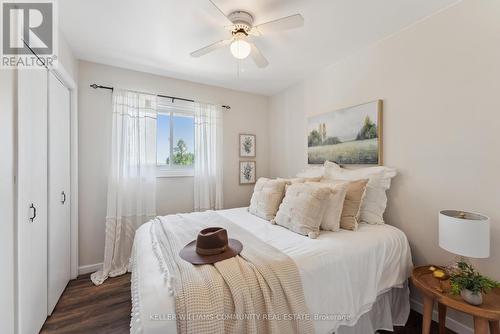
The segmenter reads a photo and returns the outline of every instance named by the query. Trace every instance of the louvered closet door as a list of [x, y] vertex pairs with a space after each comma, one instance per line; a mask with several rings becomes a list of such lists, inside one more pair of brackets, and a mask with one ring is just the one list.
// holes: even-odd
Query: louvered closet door
[[17, 325], [19, 334], [29, 334], [38, 333], [46, 319], [47, 311], [47, 149], [47, 70], [21, 69], [18, 73], [18, 163], [17, 243]]
[[70, 201], [70, 96], [69, 91], [51, 72], [49, 76], [48, 127], [48, 203], [49, 207], [48, 220], [48, 293], [47, 314], [51, 314], [67, 284], [70, 279]]

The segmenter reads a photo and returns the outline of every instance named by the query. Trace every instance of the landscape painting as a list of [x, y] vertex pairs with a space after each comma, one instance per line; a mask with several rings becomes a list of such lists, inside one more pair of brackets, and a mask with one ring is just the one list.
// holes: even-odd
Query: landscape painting
[[339, 164], [367, 164], [382, 165], [382, 156], [381, 152], [382, 144], [382, 100], [376, 101], [319, 115], [313, 116], [308, 119], [308, 164], [323, 164], [326, 160], [335, 162]]

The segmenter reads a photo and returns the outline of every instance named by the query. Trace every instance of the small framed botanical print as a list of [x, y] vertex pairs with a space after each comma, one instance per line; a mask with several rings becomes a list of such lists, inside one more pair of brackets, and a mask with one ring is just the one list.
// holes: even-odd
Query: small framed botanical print
[[256, 180], [256, 162], [254, 161], [240, 161], [239, 166], [240, 171], [239, 174], [239, 181], [240, 185], [251, 184], [255, 184]]
[[246, 157], [244, 158], [252, 157], [256, 157], [256, 136], [251, 134], [240, 134], [239, 137], [239, 146], [240, 154], [239, 152], [240, 157]]

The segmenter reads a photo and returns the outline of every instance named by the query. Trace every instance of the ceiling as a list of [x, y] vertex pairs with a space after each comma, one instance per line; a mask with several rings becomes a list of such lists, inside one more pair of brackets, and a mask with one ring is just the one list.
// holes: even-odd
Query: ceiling
[[59, 0], [59, 25], [77, 58], [192, 81], [266, 95], [272, 95], [299, 81], [309, 74], [337, 61], [434, 13], [458, 1], [456, 0], [213, 0], [226, 15], [235, 10], [245, 10], [253, 14], [256, 24], [299, 13], [305, 18], [304, 27], [258, 37], [256, 43], [270, 63], [268, 67], [259, 70], [250, 57], [239, 62], [230, 54], [229, 48], [220, 49], [200, 58], [192, 58], [189, 53], [206, 45], [228, 37], [231, 33], [224, 29], [228, 22], [208, 0]]

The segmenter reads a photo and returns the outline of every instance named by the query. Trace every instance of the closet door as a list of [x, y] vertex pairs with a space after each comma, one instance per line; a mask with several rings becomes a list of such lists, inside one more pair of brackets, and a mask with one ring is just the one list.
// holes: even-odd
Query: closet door
[[70, 240], [71, 236], [70, 225], [70, 97], [69, 90], [51, 73], [49, 74], [48, 119], [48, 202], [49, 209], [48, 214], [48, 294], [47, 313], [50, 315], [70, 279], [70, 265], [71, 253]]
[[38, 333], [46, 319], [47, 311], [47, 169], [47, 71], [39, 69], [20, 69], [18, 73], [18, 164], [17, 238], [17, 296], [18, 334], [29, 334]]

